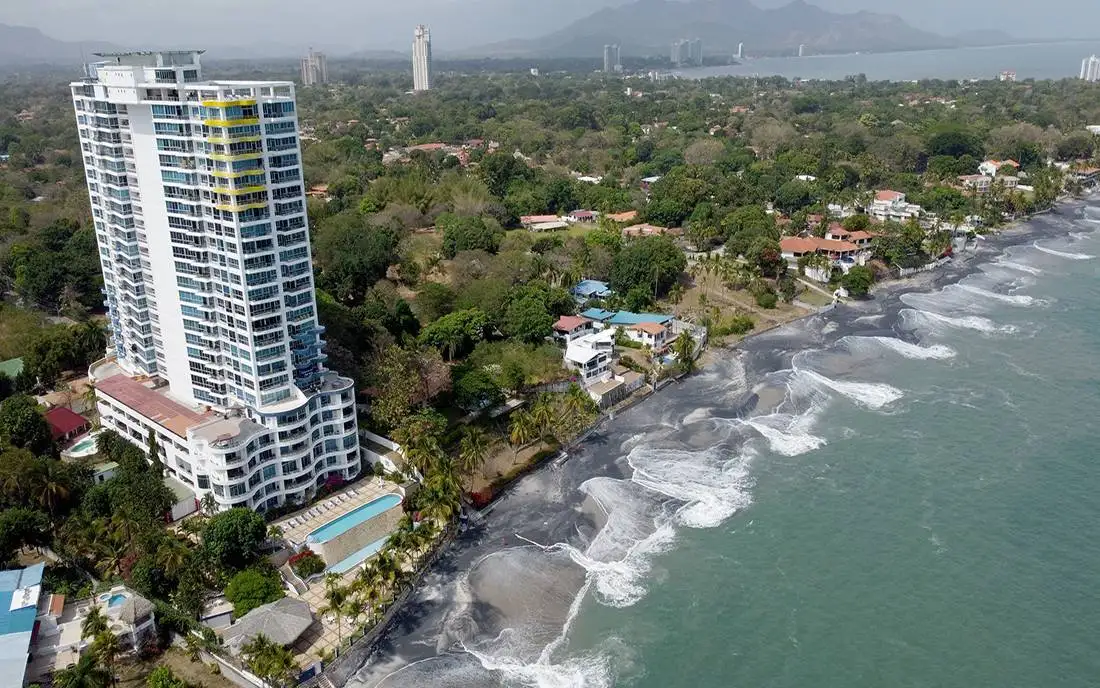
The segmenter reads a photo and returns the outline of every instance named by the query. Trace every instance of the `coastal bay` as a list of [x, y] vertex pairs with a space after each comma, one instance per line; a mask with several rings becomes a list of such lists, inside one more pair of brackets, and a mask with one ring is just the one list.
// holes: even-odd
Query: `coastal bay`
[[[643, 686], [806, 685], [969, 685], [1064, 673], [1068, 685], [1086, 685], [1093, 669], [1083, 649], [1095, 603], [1069, 564], [1099, 554], [1077, 534], [1093, 513], [1083, 492], [1088, 438], [1068, 420], [1067, 408], [1100, 408], [1094, 389], [1096, 338], [1081, 330], [1097, 300], [1094, 231], [1100, 208], [1093, 202], [1071, 203], [982, 242], [976, 254], [921, 279], [880, 289], [873, 299], [751, 338], [717, 364], [613, 420], [562, 465], [525, 477], [445, 556], [379, 646], [375, 658], [350, 680], [353, 686]], [[1056, 651], [1048, 639], [1057, 636], [1067, 649]]]

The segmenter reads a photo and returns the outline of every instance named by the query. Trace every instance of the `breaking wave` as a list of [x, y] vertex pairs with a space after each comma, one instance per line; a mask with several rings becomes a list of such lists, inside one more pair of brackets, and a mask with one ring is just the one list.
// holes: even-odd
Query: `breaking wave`
[[1026, 295], [1017, 295], [1001, 294], [963, 283], [960, 283], [951, 287], [982, 297], [1017, 306], [1029, 306], [1038, 303], [1038, 300], [1033, 297]]
[[1033, 245], [1037, 250], [1050, 255], [1073, 260], [1089, 260], [1094, 258], [1094, 256], [1087, 254], [1071, 252], [1065, 252], [1047, 248], [1041, 246], [1036, 241]]
[[884, 348], [900, 355], [905, 358], [915, 360], [943, 360], [955, 357], [956, 353], [953, 349], [945, 345], [938, 344], [927, 347], [905, 341], [894, 337], [878, 336], [849, 336], [842, 339], [841, 343], [851, 351], [858, 351], [873, 348]]
[[1009, 325], [999, 325], [987, 318], [973, 315], [955, 317], [918, 309], [908, 308], [900, 310], [900, 319], [907, 330], [927, 330], [938, 332], [944, 329], [964, 329], [973, 330], [987, 334], [998, 334], [1013, 333], [1017, 331], [1016, 327]]

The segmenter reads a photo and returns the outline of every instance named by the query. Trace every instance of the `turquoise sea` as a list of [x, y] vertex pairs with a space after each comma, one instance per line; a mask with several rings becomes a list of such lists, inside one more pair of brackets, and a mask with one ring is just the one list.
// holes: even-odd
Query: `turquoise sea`
[[1074, 203], [976, 247], [950, 268], [880, 290], [873, 300], [842, 308], [752, 339], [710, 368], [621, 415], [564, 463], [522, 480], [446, 558], [349, 686], [618, 686], [642, 688], [1093, 686], [1100, 682], [1100, 599], [1094, 573], [1100, 566], [1097, 420], [1100, 406], [1100, 203]]

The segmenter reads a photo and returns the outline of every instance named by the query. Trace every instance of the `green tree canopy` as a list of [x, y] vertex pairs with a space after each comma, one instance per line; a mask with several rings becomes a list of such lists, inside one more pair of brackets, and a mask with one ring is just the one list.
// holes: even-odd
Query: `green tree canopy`
[[267, 530], [266, 523], [261, 515], [247, 508], [234, 508], [215, 515], [207, 523], [202, 532], [203, 546], [223, 570], [229, 572], [241, 570], [250, 565], [258, 559], [261, 547], [266, 538]]
[[285, 594], [279, 573], [270, 567], [246, 568], [235, 574], [229, 581], [225, 589], [225, 596], [234, 606], [234, 617], [239, 618], [255, 608], [282, 598]]
[[648, 287], [657, 296], [664, 294], [675, 283], [686, 267], [686, 259], [683, 253], [668, 237], [661, 236], [641, 237], [627, 244], [615, 258], [611, 276], [611, 285], [616, 292], [625, 294], [635, 287], [642, 286]]

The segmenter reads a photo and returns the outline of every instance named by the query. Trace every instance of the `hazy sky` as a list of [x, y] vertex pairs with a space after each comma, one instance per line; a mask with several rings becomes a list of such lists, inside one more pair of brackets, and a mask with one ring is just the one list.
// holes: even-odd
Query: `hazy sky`
[[[294, 53], [310, 45], [334, 51], [396, 49], [408, 52], [414, 24], [421, 22], [431, 25], [434, 47], [439, 53], [514, 38], [533, 37], [549, 33], [603, 6], [624, 4], [624, 0], [269, 0], [238, 4], [221, 0], [187, 0], [178, 4], [161, 0], [0, 0], [0, 23], [33, 26], [60, 40], [103, 40], [134, 47], [194, 45], [211, 49], [233, 43], [248, 48], [274, 46], [271, 53]], [[1100, 0], [828, 0], [810, 0], [828, 10], [852, 12], [863, 9], [899, 15], [917, 27], [946, 34], [977, 29], [999, 29], [1020, 37], [1100, 37]], [[787, 0], [755, 0], [760, 6], [778, 6]]]

